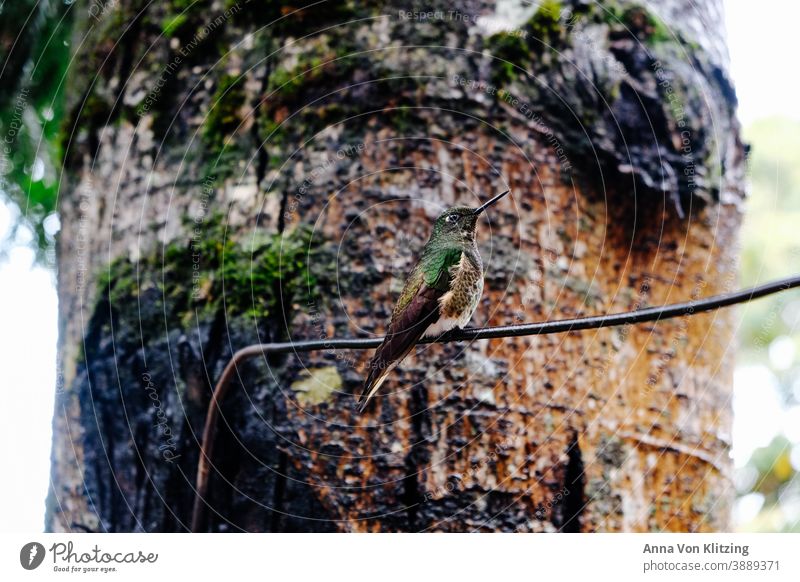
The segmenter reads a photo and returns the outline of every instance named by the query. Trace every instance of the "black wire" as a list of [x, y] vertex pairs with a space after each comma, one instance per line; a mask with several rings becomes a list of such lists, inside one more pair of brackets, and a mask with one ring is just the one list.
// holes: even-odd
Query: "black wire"
[[[790, 289], [800, 287], [800, 274], [761, 285], [730, 293], [685, 302], [646, 308], [634, 311], [543, 322], [480, 328], [469, 328], [446, 333], [438, 337], [421, 339], [418, 343], [439, 343], [559, 333], [657, 321], [709, 311], [749, 301]], [[383, 341], [383, 337], [368, 338], [325, 339], [250, 345], [239, 351], [240, 355], [264, 353], [283, 353], [346, 349], [368, 349], [378, 347]]]

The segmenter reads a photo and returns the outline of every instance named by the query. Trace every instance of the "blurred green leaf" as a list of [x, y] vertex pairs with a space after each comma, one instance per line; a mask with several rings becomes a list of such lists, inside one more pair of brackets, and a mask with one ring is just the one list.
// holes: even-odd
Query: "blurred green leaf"
[[59, 137], [64, 111], [64, 82], [70, 58], [69, 41], [72, 28], [70, 4], [54, 0], [18, 0], [0, 4], [0, 60], [7, 64], [0, 80], [0, 131], [2, 138], [0, 173], [0, 197], [19, 210], [9, 238], [13, 239], [20, 227], [27, 227], [33, 233], [33, 243], [39, 262], [44, 264], [47, 250], [54, 246], [53, 236], [44, 229], [44, 221], [56, 211], [58, 172], [62, 155], [59, 145]]

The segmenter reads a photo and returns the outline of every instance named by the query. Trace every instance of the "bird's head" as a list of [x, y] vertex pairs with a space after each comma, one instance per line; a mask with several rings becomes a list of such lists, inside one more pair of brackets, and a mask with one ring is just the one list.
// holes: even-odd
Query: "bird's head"
[[477, 208], [461, 207], [456, 207], [450, 208], [443, 212], [436, 220], [433, 231], [434, 237], [461, 242], [470, 242], [474, 240], [477, 222], [479, 216], [484, 210], [498, 201], [510, 192], [506, 191], [501, 194], [493, 198]]

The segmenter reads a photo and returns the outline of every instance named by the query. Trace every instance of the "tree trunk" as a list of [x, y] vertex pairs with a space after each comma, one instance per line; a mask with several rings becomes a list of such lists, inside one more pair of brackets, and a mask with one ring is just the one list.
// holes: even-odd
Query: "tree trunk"
[[[381, 335], [400, 287], [443, 207], [475, 204], [509, 187], [512, 191], [478, 227], [487, 283], [472, 325], [497, 325], [621, 311], [711, 295], [735, 287], [744, 159], [723, 40], [721, 2], [595, 3], [574, 0], [541, 4], [469, 1], [398, 6], [377, 2], [324, 3], [304, 10], [262, 1], [163, 1], [98, 2], [78, 17], [70, 95], [59, 240], [60, 370], [47, 527], [55, 531], [185, 531], [189, 525], [202, 425], [214, 383], [234, 350], [258, 342]], [[654, 324], [565, 334], [419, 347], [390, 377], [373, 410], [359, 416], [352, 406], [369, 352], [324, 351], [260, 358], [241, 367], [230, 397], [224, 402], [208, 496], [208, 531], [709, 531], [729, 528], [733, 312], [723, 311]]]

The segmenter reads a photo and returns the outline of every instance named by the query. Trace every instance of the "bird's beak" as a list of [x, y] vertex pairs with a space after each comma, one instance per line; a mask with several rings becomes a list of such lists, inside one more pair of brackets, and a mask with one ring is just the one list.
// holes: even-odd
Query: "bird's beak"
[[511, 191], [507, 190], [491, 199], [473, 211], [474, 215], [478, 215], [482, 213], [486, 209], [501, 199], [505, 196]]

